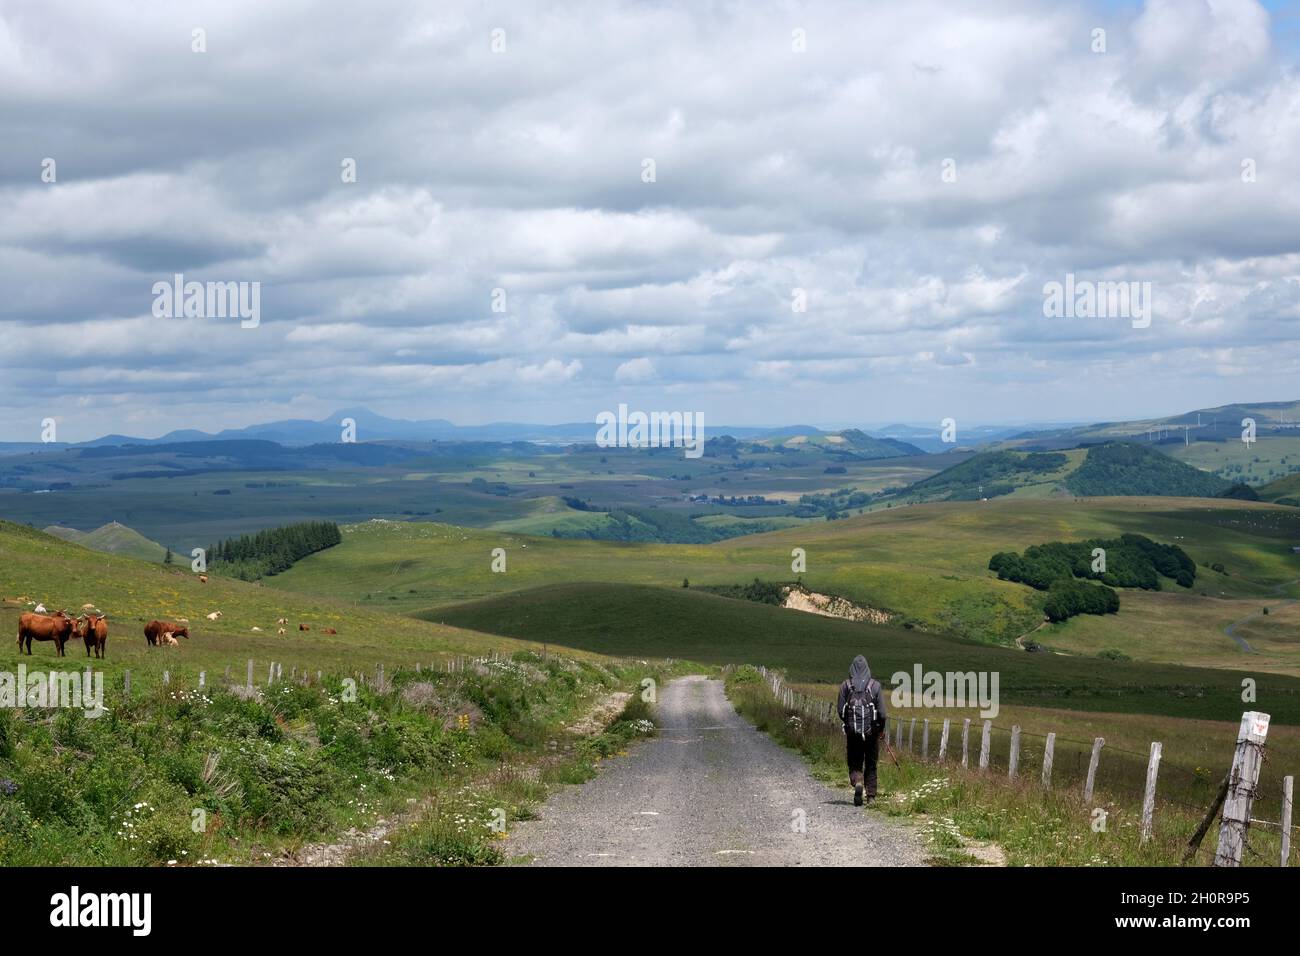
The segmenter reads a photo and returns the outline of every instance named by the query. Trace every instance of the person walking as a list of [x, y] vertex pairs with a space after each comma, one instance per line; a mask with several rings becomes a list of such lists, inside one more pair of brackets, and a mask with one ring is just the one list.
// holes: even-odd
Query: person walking
[[854, 789], [854, 806], [863, 806], [864, 786], [867, 803], [874, 801], [877, 793], [877, 771], [879, 739], [885, 728], [887, 715], [880, 683], [872, 678], [870, 667], [864, 656], [858, 654], [851, 663], [848, 679], [841, 684], [838, 697], [838, 708], [845, 735], [850, 782]]

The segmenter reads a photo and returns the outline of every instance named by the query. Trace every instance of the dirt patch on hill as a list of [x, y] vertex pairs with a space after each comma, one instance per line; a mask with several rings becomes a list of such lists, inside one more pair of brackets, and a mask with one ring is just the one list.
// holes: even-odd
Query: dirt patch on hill
[[784, 608], [855, 621], [864, 621], [876, 624], [886, 624], [892, 619], [892, 615], [882, 610], [858, 605], [844, 598], [810, 591], [796, 586], [785, 589]]

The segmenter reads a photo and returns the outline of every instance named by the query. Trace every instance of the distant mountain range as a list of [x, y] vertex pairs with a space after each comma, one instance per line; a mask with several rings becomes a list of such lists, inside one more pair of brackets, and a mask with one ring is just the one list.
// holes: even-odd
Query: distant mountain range
[[1243, 420], [1252, 419], [1256, 424], [1258, 437], [1300, 437], [1300, 401], [1240, 403], [1194, 410], [1168, 417], [1021, 431], [1007, 439], [1010, 444], [1043, 448], [1065, 448], [1088, 442], [1141, 439], [1157, 442], [1226, 441], [1240, 440]]
[[[871, 440], [900, 442], [899, 454], [947, 452], [953, 449], [990, 447], [1060, 449], [1087, 442], [1143, 439], [1173, 441], [1222, 441], [1240, 436], [1242, 418], [1254, 418], [1261, 438], [1300, 434], [1300, 401], [1235, 404], [1195, 410], [1168, 417], [1114, 422], [1028, 426], [964, 424], [959, 421], [955, 444], [942, 441], [939, 424], [898, 424], [835, 431], [808, 425], [742, 426], [705, 424], [706, 437], [727, 435], [742, 440], [767, 441], [805, 436], [811, 440], [852, 433]], [[549, 444], [585, 443], [595, 440], [595, 422], [544, 424], [506, 422], [461, 426], [444, 419], [413, 420], [393, 419], [358, 407], [342, 409], [321, 420], [288, 419], [210, 433], [195, 429], [179, 429], [153, 439], [114, 434], [81, 443], [0, 442], [0, 455], [21, 454], [70, 447], [145, 445], [153, 446], [197, 442], [263, 440], [290, 447], [340, 442], [346, 418], [354, 422], [357, 442], [393, 441], [530, 442]]]
[[[143, 438], [113, 433], [90, 441], [63, 445], [69, 447], [175, 444], [179, 443], [257, 439], [289, 446], [339, 442], [343, 432], [343, 421], [350, 418], [355, 424], [355, 437], [358, 442], [379, 441], [462, 441], [568, 443], [594, 441], [597, 427], [594, 422], [561, 423], [552, 425], [504, 422], [459, 427], [446, 419], [408, 420], [387, 418], [364, 408], [341, 409], [323, 420], [289, 419], [211, 433], [193, 429], [176, 430], [156, 438]], [[737, 438], [760, 439], [778, 435], [823, 433], [817, 427], [802, 425], [768, 427], [712, 425], [705, 422], [705, 436], [730, 435]], [[0, 443], [0, 453], [21, 453], [47, 450], [60, 444], [22, 443]]]

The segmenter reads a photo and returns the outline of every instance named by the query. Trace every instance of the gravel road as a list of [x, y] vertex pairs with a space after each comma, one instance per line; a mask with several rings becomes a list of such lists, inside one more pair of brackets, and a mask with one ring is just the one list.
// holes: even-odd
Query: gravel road
[[[662, 689], [654, 718], [661, 734], [634, 747], [627, 756], [608, 761], [593, 781], [561, 790], [540, 810], [539, 819], [520, 823], [512, 830], [505, 847], [509, 857], [531, 857], [533, 865], [638, 866], [780, 865], [922, 865], [925, 854], [917, 835], [876, 813], [852, 806], [852, 792], [847, 785], [835, 790], [813, 779], [804, 760], [758, 731], [736, 713], [724, 694], [722, 682], [694, 676], [675, 680]], [[799, 833], [793, 824], [802, 816], [807, 830]]]

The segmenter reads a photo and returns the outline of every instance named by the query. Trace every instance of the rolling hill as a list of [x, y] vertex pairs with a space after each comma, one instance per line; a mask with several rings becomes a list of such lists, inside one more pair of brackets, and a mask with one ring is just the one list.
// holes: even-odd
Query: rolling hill
[[1256, 420], [1259, 437], [1295, 435], [1300, 428], [1300, 400], [1273, 402], [1244, 402], [1193, 410], [1169, 416], [1123, 421], [1105, 422], [1062, 428], [1026, 431], [1012, 437], [1008, 442], [1020, 447], [1030, 446], [1055, 448], [1083, 443], [1124, 439], [1150, 440], [1163, 435], [1179, 442], [1238, 440], [1240, 436], [1242, 419], [1249, 418]]
[[[411, 613], [546, 585], [599, 581], [676, 588], [687, 578], [692, 586], [748, 584], [755, 579], [785, 583], [799, 577], [810, 588], [892, 614], [892, 623], [1006, 646], [1043, 623], [1042, 596], [1027, 586], [999, 580], [987, 567], [992, 554], [1049, 542], [1117, 537], [1130, 531], [1183, 548], [1198, 565], [1195, 588], [1123, 593], [1120, 613], [1044, 626], [1033, 635], [1040, 643], [1072, 653], [1092, 655], [1115, 649], [1136, 659], [1300, 673], [1300, 643], [1280, 632], [1246, 655], [1223, 629], [1269, 604], [1300, 596], [1300, 559], [1290, 549], [1300, 543], [1300, 510], [1241, 501], [1150, 497], [1081, 499], [1012, 497], [980, 502], [945, 502], [880, 510], [843, 520], [816, 523], [704, 545], [674, 545], [575, 540], [425, 523], [372, 522], [344, 527], [343, 544], [308, 558], [269, 582], [269, 586], [344, 598], [361, 606]], [[499, 547], [506, 551], [506, 572], [492, 572], [492, 551]], [[806, 572], [791, 571], [792, 551], [799, 547], [806, 556]]]
[[989, 499], [1007, 495], [1042, 497], [1048, 495], [1076, 495], [1082, 497], [1128, 496], [1215, 497], [1227, 490], [1232, 483], [1143, 445], [1115, 441], [1063, 451], [1028, 452], [1005, 450], [985, 452], [905, 488], [895, 496], [912, 502], [941, 500], [954, 501]]
[[83, 532], [72, 528], [54, 525], [43, 529], [49, 534], [93, 550], [132, 557], [156, 563], [163, 563], [167, 549], [162, 545], [150, 540], [132, 529], [117, 522], [111, 522], [89, 532]]
[[[528, 641], [576, 647], [601, 654], [683, 658], [717, 664], [762, 663], [786, 670], [793, 681], [836, 684], [854, 655], [863, 652], [884, 681], [895, 671], [911, 672], [918, 662], [926, 671], [998, 671], [1001, 698], [1005, 703], [1121, 713], [1145, 713], [1224, 720], [1240, 718], [1240, 678], [1231, 672], [1149, 663], [1121, 663], [1047, 654], [1031, 654], [884, 626], [838, 620], [686, 589], [590, 583], [543, 587], [421, 613], [425, 619]], [[1300, 678], [1270, 674], [1260, 681], [1260, 699], [1278, 723], [1300, 723]]]

